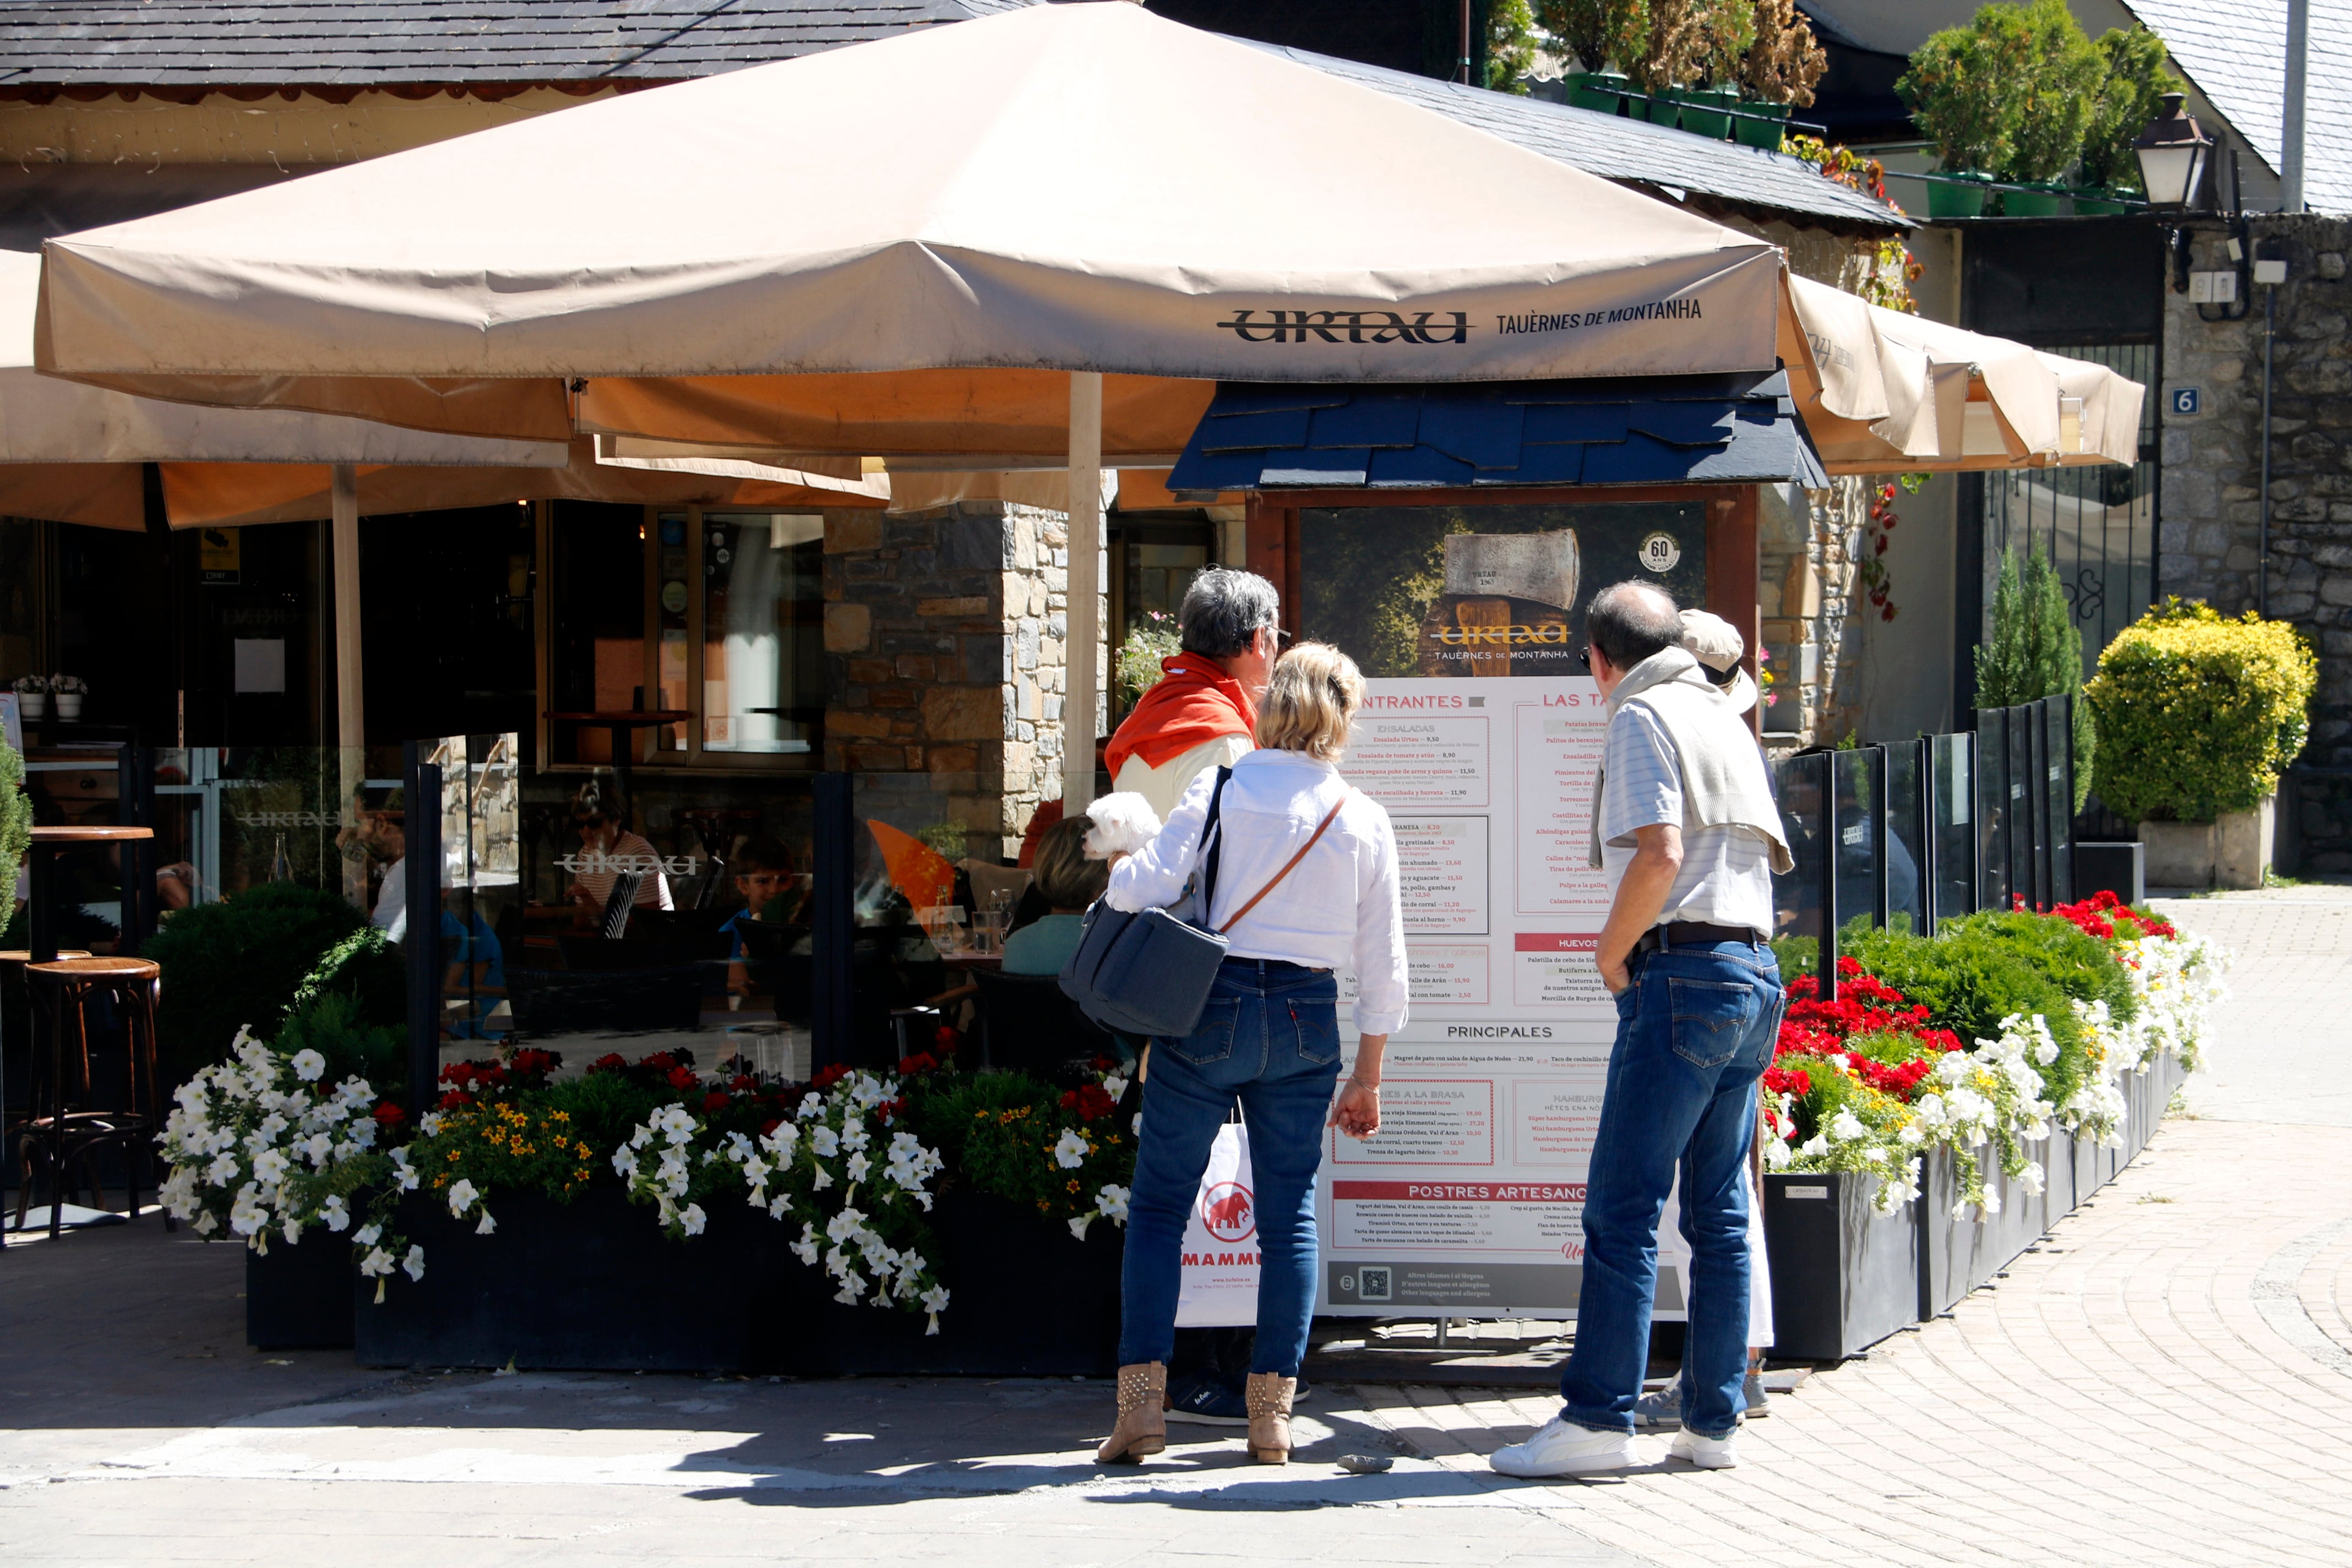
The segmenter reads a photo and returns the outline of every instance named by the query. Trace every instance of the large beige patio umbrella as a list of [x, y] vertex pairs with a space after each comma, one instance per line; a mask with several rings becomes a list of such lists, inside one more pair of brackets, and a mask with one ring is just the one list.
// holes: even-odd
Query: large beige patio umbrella
[[[43, 368], [144, 395], [340, 412], [420, 427], [547, 440], [589, 432], [980, 468], [1074, 467], [1073, 687], [1093, 685], [1093, 470], [1104, 462], [1166, 467], [1188, 437], [1217, 380], [1453, 381], [1769, 370], [1781, 300], [1778, 249], [1383, 94], [1122, 4], [1042, 5], [592, 104], [179, 211], [49, 242], [41, 349]], [[1070, 792], [1090, 763], [1074, 744]]]
[[1783, 319], [1781, 355], [1790, 367], [1800, 414], [1832, 474], [1998, 469], [2137, 462], [2143, 387], [2103, 365], [2070, 359], [1871, 304], [1854, 295], [1792, 276], [1788, 282], [1794, 311]]

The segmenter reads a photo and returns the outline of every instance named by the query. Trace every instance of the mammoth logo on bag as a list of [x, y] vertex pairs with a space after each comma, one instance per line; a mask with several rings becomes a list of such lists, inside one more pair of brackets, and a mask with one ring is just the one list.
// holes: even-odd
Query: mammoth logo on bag
[[1234, 1183], [1224, 1183], [1212, 1188], [1202, 1196], [1201, 1210], [1202, 1223], [1212, 1237], [1219, 1242], [1236, 1243], [1246, 1239], [1255, 1232], [1254, 1197], [1249, 1188]]
[[1232, 319], [1216, 322], [1219, 329], [1232, 331], [1243, 342], [1304, 343], [1315, 339], [1328, 343], [1466, 344], [1471, 329], [1465, 311], [1421, 310], [1408, 313], [1391, 309], [1332, 310], [1278, 309], [1264, 310], [1236, 308]]

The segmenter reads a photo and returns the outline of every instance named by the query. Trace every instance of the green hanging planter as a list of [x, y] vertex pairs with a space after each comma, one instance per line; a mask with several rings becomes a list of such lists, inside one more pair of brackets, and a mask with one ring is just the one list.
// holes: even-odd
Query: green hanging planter
[[1652, 92], [1645, 105], [1634, 105], [1637, 113], [1645, 109], [1648, 120], [1653, 123], [1673, 128], [1678, 124], [1683, 110], [1681, 90], [1669, 88]]
[[1681, 95], [1684, 104], [1681, 124], [1685, 131], [1710, 140], [1722, 141], [1728, 135], [1733, 121], [1727, 111], [1737, 100], [1737, 94], [1725, 89], [1690, 89]]
[[1619, 112], [1622, 103], [1622, 93], [1631, 89], [1630, 79], [1621, 73], [1602, 71], [1572, 74], [1566, 79], [1568, 89], [1567, 101], [1572, 106], [1613, 115]]
[[2076, 216], [2122, 216], [2130, 209], [2118, 194], [2105, 187], [2086, 186], [2075, 188], [2072, 194], [2074, 210]]
[[1781, 151], [1790, 106], [1783, 104], [1742, 100], [1735, 106], [1747, 116], [1764, 116], [1769, 118], [1740, 118], [1733, 121], [1733, 134], [1739, 144], [1774, 153]]
[[1989, 176], [1971, 171], [1948, 171], [1946, 178], [1927, 182], [1929, 217], [1934, 218], [1973, 218], [1983, 215], [1989, 194]]
[[2046, 217], [2064, 216], [2066, 195], [2064, 187], [2042, 182], [2037, 182], [2026, 186], [2012, 185], [2001, 192], [2002, 216], [2012, 217]]

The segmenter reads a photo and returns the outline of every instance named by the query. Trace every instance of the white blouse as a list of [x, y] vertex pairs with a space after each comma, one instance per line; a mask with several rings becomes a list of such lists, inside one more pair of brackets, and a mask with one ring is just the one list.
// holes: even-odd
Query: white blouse
[[[1230, 956], [1286, 961], [1313, 968], [1353, 971], [1357, 978], [1356, 1026], [1362, 1035], [1393, 1034], [1408, 1017], [1408, 986], [1395, 845], [1385, 808], [1346, 785], [1335, 766], [1299, 752], [1258, 749], [1234, 763], [1220, 810], [1222, 847], [1211, 926], [1220, 926], [1268, 883], [1310, 837], [1336, 802], [1347, 797], [1329, 830], [1282, 883], [1228, 933]], [[1183, 893], [1198, 866], [1201, 835], [1217, 773], [1211, 769], [1194, 780], [1154, 841], [1113, 867], [1106, 899], [1113, 908], [1129, 912], [1173, 904]]]

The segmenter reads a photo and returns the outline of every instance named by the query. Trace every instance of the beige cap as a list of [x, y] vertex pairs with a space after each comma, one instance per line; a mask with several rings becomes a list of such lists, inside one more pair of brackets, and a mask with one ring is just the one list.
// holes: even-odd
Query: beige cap
[[1739, 632], [1727, 621], [1706, 611], [1692, 609], [1679, 613], [1684, 633], [1681, 645], [1717, 675], [1727, 672], [1738, 663], [1746, 650]]

